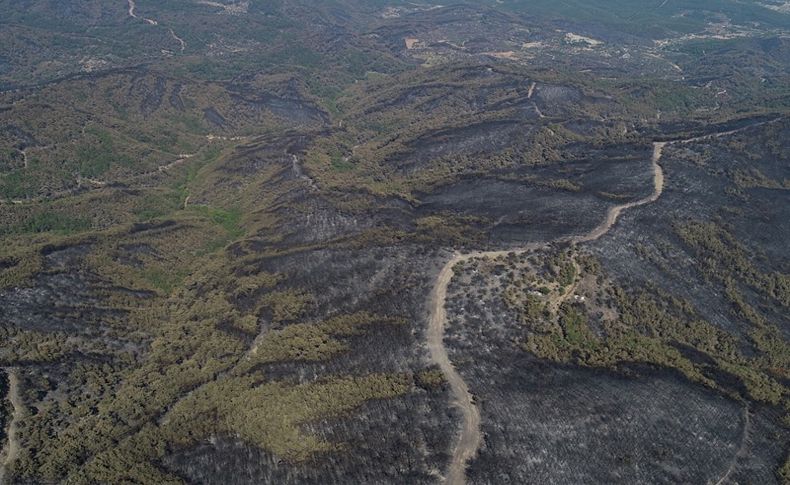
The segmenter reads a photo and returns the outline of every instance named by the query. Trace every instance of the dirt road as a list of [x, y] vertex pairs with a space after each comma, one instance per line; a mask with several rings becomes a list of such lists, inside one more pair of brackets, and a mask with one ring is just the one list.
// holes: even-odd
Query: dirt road
[[750, 434], [751, 419], [748, 405], [745, 405], [743, 412], [743, 425], [740, 445], [732, 459], [724, 475], [717, 481], [715, 485], [722, 485], [727, 482], [737, 466], [739, 460], [745, 455], [748, 450], [748, 442]]
[[[427, 335], [427, 344], [432, 361], [439, 366], [451, 388], [455, 405], [462, 411], [463, 419], [462, 428], [447, 473], [445, 482], [451, 485], [464, 484], [466, 463], [476, 454], [482, 440], [482, 434], [480, 428], [480, 412], [474, 401], [466, 383], [450, 362], [443, 340], [446, 321], [445, 306], [448, 286], [453, 276], [453, 269], [458, 263], [475, 258], [495, 259], [512, 253], [521, 254], [533, 251], [550, 244], [546, 243], [536, 243], [510, 250], [488, 251], [480, 251], [464, 254], [455, 254], [445, 265], [437, 277], [431, 297], [429, 325]], [[664, 186], [664, 173], [659, 163], [668, 142], [655, 142], [653, 146], [652, 164], [654, 189], [651, 195], [639, 200], [611, 207], [601, 224], [586, 234], [570, 238], [564, 238], [556, 241], [569, 241], [575, 244], [596, 240], [605, 234], [612, 228], [623, 211], [632, 208], [654, 202], [660, 197]]]
[[130, 17], [137, 19], [142, 19], [147, 23], [151, 25], [158, 25], [158, 21], [149, 18], [139, 17], [136, 13], [136, 5], [135, 0], [127, 0], [128, 4], [128, 13]]
[[453, 397], [453, 404], [462, 411], [463, 420], [459, 437], [446, 473], [445, 483], [452, 485], [464, 485], [466, 463], [475, 456], [482, 440], [482, 434], [480, 428], [480, 412], [465, 382], [450, 361], [443, 340], [446, 323], [446, 304], [447, 288], [453, 276], [453, 269], [458, 263], [477, 258], [495, 259], [510, 254], [524, 254], [546, 246], [552, 242], [569, 242], [576, 244], [594, 241], [606, 234], [615, 224], [623, 211], [654, 202], [659, 199], [664, 189], [664, 173], [660, 163], [666, 146], [672, 144], [685, 144], [732, 135], [755, 127], [778, 122], [781, 118], [759, 122], [741, 128], [684, 139], [653, 143], [653, 151], [651, 159], [653, 175], [653, 192], [648, 196], [639, 200], [611, 207], [607, 212], [605, 219], [596, 227], [586, 234], [540, 243], [535, 243], [513, 249], [492, 251], [478, 251], [465, 254], [455, 253], [440, 271], [431, 294], [429, 324], [427, 334], [427, 344], [431, 360], [439, 366], [450, 386]]
[[0, 200], [0, 205], [7, 204], [20, 205], [33, 204], [60, 199], [80, 193], [104, 188], [114, 184], [127, 184], [165, 173], [183, 164], [197, 153], [191, 154], [179, 154], [179, 158], [172, 162], [157, 167], [151, 170], [127, 177], [127, 178], [115, 180], [100, 180], [78, 176], [75, 182], [77, 187], [62, 190], [54, 192], [47, 196], [40, 196], [27, 199], [15, 199], [8, 201]]
[[[154, 26], [158, 26], [159, 24], [158, 20], [138, 16], [136, 13], [136, 5], [135, 0], [127, 0], [128, 6], [128, 15], [135, 19], [143, 20], [150, 25]], [[186, 41], [175, 33], [175, 32], [172, 28], [168, 28], [169, 34], [175, 41], [179, 43], [180, 51], [182, 52], [186, 49], [187, 45]]]
[[177, 35], [172, 28], [168, 28], [169, 32], [171, 36], [174, 39], [179, 43], [180, 47], [180, 49], [182, 52], [186, 49], [187, 45], [186, 41]]
[[7, 442], [0, 455], [0, 484], [5, 483], [8, 467], [18, 458], [20, 451], [20, 447], [17, 434], [17, 423], [23, 417], [24, 409], [19, 392], [19, 381], [15, 369], [6, 369], [9, 380], [9, 389], [8, 398], [12, 405], [13, 409], [11, 420], [8, 430]]
[[653, 145], [652, 165], [653, 171], [653, 183], [654, 189], [651, 195], [639, 200], [620, 205], [614, 206], [608, 210], [606, 217], [602, 223], [591, 231], [586, 234], [571, 238], [571, 242], [576, 244], [586, 242], [597, 240], [604, 235], [612, 228], [623, 211], [629, 209], [654, 202], [659, 198], [663, 191], [664, 185], [664, 174], [659, 162], [663, 154], [663, 151], [668, 142], [655, 142]]

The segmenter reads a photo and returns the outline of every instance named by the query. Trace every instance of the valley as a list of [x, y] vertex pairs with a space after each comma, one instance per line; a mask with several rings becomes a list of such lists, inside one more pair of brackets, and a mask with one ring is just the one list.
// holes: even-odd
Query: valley
[[784, 483], [789, 477], [790, 262], [787, 252], [790, 176], [790, 19], [777, 4], [726, 0], [656, 2], [650, 9], [624, 0], [471, 2], [437, 5], [381, 0], [43, 2], [0, 3], [0, 433], [3, 442], [1, 483], [415, 483]]

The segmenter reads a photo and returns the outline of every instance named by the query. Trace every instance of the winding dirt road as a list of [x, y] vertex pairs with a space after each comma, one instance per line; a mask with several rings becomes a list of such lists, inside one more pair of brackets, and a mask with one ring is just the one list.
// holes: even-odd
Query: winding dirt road
[[[159, 24], [158, 20], [138, 16], [136, 13], [136, 5], [135, 0], [127, 0], [128, 6], [128, 15], [135, 19], [143, 20], [150, 25], [154, 26], [158, 26]], [[186, 41], [182, 38], [178, 36], [172, 28], [167, 28], [172, 38], [179, 43], [181, 53], [186, 49], [187, 45]]]
[[187, 45], [186, 41], [177, 35], [172, 28], [168, 28], [169, 32], [172, 37], [179, 43], [181, 52], [182, 52], [186, 49]]
[[748, 405], [745, 405], [743, 412], [743, 426], [740, 445], [732, 459], [724, 475], [717, 481], [715, 485], [722, 485], [727, 482], [732, 474], [735, 470], [738, 462], [746, 453], [748, 449], [748, 442], [750, 434], [751, 419]]
[[76, 187], [61, 190], [52, 193], [46, 196], [39, 196], [26, 199], [0, 200], [0, 206], [5, 204], [20, 205], [27, 205], [56, 200], [80, 193], [104, 188], [113, 184], [127, 184], [164, 173], [181, 165], [197, 154], [197, 152], [190, 154], [178, 154], [179, 158], [167, 164], [155, 167], [154, 169], [121, 179], [115, 180], [101, 180], [77, 176], [75, 183]]
[[[576, 244], [594, 241], [606, 234], [615, 224], [623, 211], [657, 201], [663, 192], [665, 180], [663, 170], [660, 163], [666, 146], [672, 144], [685, 144], [727, 136], [760, 126], [775, 123], [781, 118], [758, 122], [741, 128], [683, 139], [653, 143], [653, 151], [651, 160], [653, 173], [653, 192], [648, 196], [639, 200], [611, 207], [607, 212], [605, 219], [596, 227], [586, 234], [572, 237], [566, 237], [541, 243], [534, 243], [508, 250], [480, 251], [463, 254], [456, 252], [440, 271], [431, 294], [429, 324], [427, 334], [427, 344], [431, 360], [439, 366], [450, 386], [453, 397], [453, 404], [462, 411], [463, 419], [460, 435], [456, 444], [444, 481], [450, 485], [461, 485], [466, 482], [465, 471], [467, 462], [476, 455], [482, 440], [482, 433], [480, 427], [480, 412], [466, 383], [451, 363], [443, 340], [446, 323], [446, 307], [447, 288], [454, 274], [453, 269], [458, 263], [477, 258], [495, 259], [512, 253], [517, 255], [531, 252], [554, 242], [569, 242]], [[746, 416], [748, 430], [748, 412]]]
[[651, 161], [654, 176], [653, 181], [654, 190], [651, 195], [639, 200], [611, 207], [607, 212], [606, 218], [595, 228], [586, 234], [574, 237], [569, 240], [573, 243], [577, 244], [596, 240], [603, 236], [612, 228], [623, 211], [654, 202], [661, 196], [664, 186], [664, 176], [663, 171], [659, 163], [663, 155], [663, 151], [668, 142], [655, 142], [653, 145], [653, 153]]
[[127, 0], [128, 4], [128, 13], [130, 17], [137, 19], [142, 19], [147, 23], [151, 25], [158, 25], [158, 21], [149, 18], [139, 17], [136, 13], [136, 5], [135, 0]]
[[[465, 474], [466, 464], [476, 453], [482, 441], [482, 435], [480, 427], [480, 412], [470, 392], [466, 383], [451, 363], [443, 340], [446, 323], [446, 306], [447, 288], [454, 274], [453, 269], [457, 264], [475, 258], [495, 259], [512, 253], [521, 254], [534, 251], [549, 244], [549, 242], [531, 244], [511, 250], [479, 251], [463, 254], [456, 253], [444, 266], [437, 277], [431, 297], [429, 325], [427, 335], [427, 344], [432, 361], [439, 366], [450, 386], [454, 399], [454, 404], [461, 410], [463, 417], [462, 429], [447, 471], [445, 482], [451, 485], [460, 485], [465, 483]], [[623, 210], [651, 203], [660, 198], [664, 185], [664, 174], [659, 162], [662, 156], [666, 142], [656, 142], [653, 146], [652, 162], [654, 177], [654, 190], [652, 194], [642, 199], [610, 208], [604, 221], [598, 226], [586, 234], [570, 238], [561, 238], [554, 242], [569, 241], [575, 244], [596, 240], [608, 232], [615, 223]]]
[[8, 431], [7, 443], [0, 454], [0, 484], [5, 483], [8, 467], [18, 458], [21, 448], [18, 440], [17, 431], [17, 424], [23, 415], [23, 406], [19, 392], [19, 382], [15, 369], [6, 369], [9, 381], [9, 389], [8, 398], [12, 405], [13, 409], [12, 418], [7, 431]]

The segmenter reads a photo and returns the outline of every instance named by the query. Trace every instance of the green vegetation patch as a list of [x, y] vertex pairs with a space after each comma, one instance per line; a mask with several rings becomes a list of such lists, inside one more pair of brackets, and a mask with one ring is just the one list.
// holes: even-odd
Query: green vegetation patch
[[[756, 308], [748, 304], [738, 288], [743, 284], [749, 285], [774, 304], [782, 306], [784, 297], [782, 282], [785, 275], [764, 273], [754, 266], [743, 249], [727, 232], [714, 224], [691, 223], [678, 228], [687, 243], [705, 249], [698, 258], [705, 274], [724, 285], [735, 314], [754, 324], [748, 336], [757, 351], [757, 355], [745, 355], [737, 338], [700, 318], [688, 302], [669, 295], [657, 288], [625, 289], [608, 282], [600, 273], [600, 265], [587, 256], [578, 258], [584, 271], [579, 277], [578, 285], [594, 293], [584, 298], [566, 299], [554, 310], [551, 304], [556, 294], [522, 290], [523, 282], [509, 286], [505, 294], [505, 303], [518, 312], [530, 333], [523, 343], [524, 349], [542, 358], [596, 367], [615, 368], [624, 363], [639, 362], [676, 369], [690, 379], [719, 390], [737, 399], [748, 399], [785, 407], [790, 413], [790, 394], [783, 384], [790, 361], [790, 349], [775, 326]], [[542, 256], [560, 271], [541, 271], [550, 279], [527, 282], [526, 288], [570, 282], [575, 272], [563, 252], [556, 251]], [[683, 353], [684, 348], [709, 356], [708, 360], [692, 361]], [[735, 376], [741, 383], [746, 394], [729, 383], [720, 376]]]
[[0, 234], [23, 234], [52, 232], [61, 235], [69, 235], [90, 230], [92, 223], [89, 218], [60, 213], [47, 210], [49, 211], [34, 213], [20, 222], [12, 226], [4, 228], [0, 225]]
[[79, 169], [79, 173], [83, 176], [88, 177], [96, 177], [108, 171], [115, 164], [128, 166], [132, 165], [133, 161], [129, 156], [118, 152], [112, 137], [109, 132], [96, 128], [91, 127], [85, 130], [88, 139], [80, 143], [76, 148], [75, 155]]
[[376, 316], [365, 312], [340, 316], [318, 323], [292, 324], [281, 330], [271, 331], [265, 335], [255, 347], [248, 360], [242, 364], [242, 368], [251, 368], [255, 365], [283, 361], [314, 361], [325, 360], [343, 352], [350, 350], [348, 345], [342, 341], [342, 337], [357, 335], [363, 333], [366, 326], [377, 324], [399, 324], [399, 320]]
[[436, 367], [418, 372], [415, 376], [415, 383], [420, 387], [426, 390], [431, 391], [441, 389], [446, 384], [446, 380], [442, 371]]
[[412, 387], [411, 377], [401, 374], [374, 374], [360, 377], [335, 377], [312, 383], [296, 386], [278, 382], [261, 383], [259, 375], [218, 380], [202, 386], [174, 405], [160, 426], [146, 425], [137, 433], [93, 458], [88, 466], [71, 478], [79, 482], [102, 482], [112, 478], [123, 477], [133, 482], [180, 483], [177, 478], [164, 473], [152, 464], [164, 455], [166, 447], [191, 447], [209, 437], [224, 434], [235, 435], [290, 462], [301, 462], [318, 453], [324, 453], [342, 448], [344, 444], [327, 442], [302, 430], [303, 425], [319, 419], [342, 416], [370, 400], [393, 398], [409, 392]]
[[[221, 226], [228, 234], [231, 239], [234, 239], [240, 237], [244, 234], [244, 230], [240, 224], [242, 215], [241, 211], [238, 209], [231, 209], [227, 210], [215, 208], [209, 208], [207, 214], [213, 222]], [[203, 208], [200, 205], [199, 210]]]

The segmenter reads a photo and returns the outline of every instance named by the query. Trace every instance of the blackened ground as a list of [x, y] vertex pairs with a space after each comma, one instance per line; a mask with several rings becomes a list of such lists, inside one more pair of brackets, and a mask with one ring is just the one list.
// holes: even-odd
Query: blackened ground
[[[314, 195], [297, 205], [285, 203], [277, 212], [292, 221], [287, 227], [278, 247], [285, 248], [300, 244], [305, 244], [341, 238], [350, 238], [364, 231], [383, 227], [410, 232], [414, 230], [414, 208], [405, 200], [393, 197], [383, 198], [361, 194], [352, 194], [351, 200], [359, 201], [365, 208], [353, 212], [340, 210], [320, 195]], [[339, 198], [344, 195], [334, 194]]]
[[[518, 315], [504, 304], [500, 292], [480, 275], [467, 274], [462, 284], [457, 277], [449, 287], [447, 344], [452, 358], [480, 406], [485, 443], [468, 471], [470, 483], [715, 483], [726, 476], [730, 482], [774, 483], [790, 437], [775, 410], [732, 400], [667, 371], [632, 367], [611, 372], [557, 365], [538, 360], [516, 345], [526, 337]], [[604, 273], [626, 288], [643, 288], [654, 283], [671, 295], [688, 300], [705, 319], [738, 336], [748, 332], [748, 323], [734, 317], [720, 287], [700, 275], [692, 254], [674, 233], [674, 224], [694, 220], [719, 222], [753, 253], [754, 264], [765, 272], [773, 266], [786, 272], [787, 209], [782, 188], [735, 188], [733, 173], [757, 168], [772, 181], [787, 180], [787, 161], [768, 152], [750, 160], [735, 148], [759, 153], [758, 144], [770, 145], [767, 139], [785, 139], [782, 125], [750, 129], [732, 146], [724, 138], [699, 144], [674, 144], [667, 147], [662, 163], [666, 178], [665, 190], [658, 202], [626, 211], [610, 232], [588, 246], [602, 261]], [[779, 328], [788, 328], [786, 315], [774, 315]]]
[[[695, 221], [713, 222], [725, 228], [746, 248], [754, 264], [762, 271], [778, 270], [787, 273], [790, 263], [787, 257], [787, 242], [790, 238], [790, 206], [786, 203], [787, 191], [782, 189], [752, 188], [737, 189], [733, 181], [735, 171], [747, 172], [756, 169], [772, 180], [790, 180], [790, 165], [787, 160], [768, 153], [749, 159], [727, 143], [737, 140], [758, 155], [762, 145], [768, 144], [766, 137], [774, 140], [787, 139], [790, 123], [767, 125], [713, 141], [667, 147], [662, 160], [666, 181], [664, 193], [656, 203], [627, 212], [609, 234], [589, 246], [604, 263], [605, 269], [626, 284], [641, 286], [653, 283], [668, 292], [691, 300], [699, 313], [707, 320], [736, 335], [746, 335], [748, 323], [734, 316], [721, 286], [706, 279], [700, 271], [694, 254], [675, 233], [675, 225]], [[787, 331], [790, 327], [789, 315], [776, 313], [774, 318], [780, 329]]]
[[[164, 459], [165, 466], [191, 483], [383, 483], [434, 483], [443, 471], [458, 420], [449, 405], [449, 393], [441, 388], [429, 391], [416, 387], [413, 392], [395, 399], [370, 401], [348, 416], [304, 424], [308, 433], [339, 445], [339, 452], [320, 454], [303, 463], [281, 463], [269, 453], [227, 436], [214, 437], [211, 441], [189, 449], [175, 450]], [[372, 373], [418, 373], [428, 366], [423, 346], [424, 309], [433, 279], [441, 264], [440, 255], [416, 245], [349, 250], [340, 249], [307, 251], [261, 259], [253, 270], [287, 274], [288, 278], [278, 289], [300, 289], [312, 294], [312, 303], [300, 323], [323, 320], [333, 316], [358, 312], [397, 318], [401, 322], [375, 323], [365, 327], [363, 333], [344, 339], [351, 350], [328, 360], [313, 362], [283, 362], [258, 366], [268, 379], [304, 384], [336, 375], [364, 375]], [[264, 332], [273, 330], [271, 322], [263, 321]]]
[[494, 121], [456, 128], [431, 132], [412, 141], [408, 144], [409, 152], [400, 155], [389, 161], [400, 170], [407, 171], [426, 166], [430, 167], [430, 161], [447, 156], [456, 156], [460, 154], [470, 155], [477, 154], [484, 157], [486, 153], [494, 153], [515, 144], [534, 128], [528, 125], [520, 125], [514, 121]]
[[[565, 369], [541, 364], [523, 355], [503, 353], [510, 359], [495, 362], [509, 370], [480, 376], [482, 408], [484, 415], [485, 444], [469, 473], [471, 483], [713, 483], [726, 473], [739, 451], [745, 427], [744, 411], [740, 405], [672, 375], [652, 375], [624, 378], [584, 369]], [[749, 452], [750, 469], [743, 473], [756, 483], [773, 483], [776, 464], [782, 457], [783, 445], [774, 441], [765, 447], [765, 434], [757, 435], [762, 442], [758, 453]], [[770, 418], [761, 414], [751, 417], [750, 432], [756, 434], [754, 421], [759, 421], [761, 427], [772, 426]]]
[[173, 454], [165, 460], [166, 466], [181, 475], [190, 483], [222, 484], [276, 483], [335, 484], [358, 483], [435, 483], [449, 457], [445, 451], [453, 435], [456, 416], [451, 416], [446, 404], [449, 397], [445, 392], [436, 392], [431, 395], [422, 391], [397, 399], [368, 402], [350, 418], [311, 424], [309, 430], [329, 441], [342, 444], [341, 452], [316, 456], [311, 461], [301, 464], [286, 463], [258, 448], [228, 437], [219, 437], [192, 449]]
[[403, 317], [416, 329], [421, 331], [424, 305], [423, 298], [430, 289], [433, 275], [438, 272], [441, 262], [436, 251], [417, 246], [398, 246], [361, 249], [332, 249], [309, 251], [281, 256], [267, 257], [256, 263], [258, 271], [288, 274], [287, 287], [304, 289], [311, 293], [316, 306], [307, 317], [321, 318], [340, 313], [349, 313], [357, 311], [368, 311], [374, 314]]
[[73, 337], [86, 338], [116, 349], [130, 349], [135, 345], [122, 335], [113, 328], [126, 318], [126, 310], [112, 309], [102, 304], [103, 298], [112, 293], [127, 293], [142, 299], [149, 297], [148, 293], [115, 287], [91, 272], [79, 269], [81, 261], [90, 249], [90, 244], [45, 247], [42, 251], [44, 271], [35, 276], [33, 285], [0, 291], [0, 321], [21, 330], [49, 333], [61, 332]]
[[[590, 156], [577, 158], [554, 166], [525, 168], [516, 172], [498, 174], [498, 178], [488, 177], [469, 177], [449, 185], [442, 186], [427, 194], [421, 194], [417, 214], [424, 215], [439, 213], [478, 217], [486, 220], [487, 240], [494, 246], [517, 246], [523, 243], [552, 240], [570, 234], [587, 232], [599, 224], [610, 206], [642, 198], [652, 192], [652, 172], [649, 164], [650, 156], [649, 147], [637, 146], [621, 146], [595, 152], [589, 147], [577, 149], [592, 152]], [[566, 189], [557, 189], [558, 184], [565, 184]]]
[[281, 97], [270, 94], [265, 94], [257, 97], [249, 97], [237, 96], [236, 100], [248, 105], [256, 109], [267, 109], [277, 116], [297, 123], [320, 122], [326, 122], [328, 119], [328, 115], [305, 100], [298, 98]]
[[733, 475], [748, 476], [757, 483], [772, 483], [789, 435], [775, 423], [778, 417], [772, 410], [751, 407], [747, 436], [744, 405], [686, 380], [673, 372], [646, 367], [624, 367], [617, 373], [555, 364], [535, 359], [516, 344], [525, 340], [526, 331], [517, 315], [505, 305], [499, 292], [487, 290], [482, 278], [472, 276], [471, 282], [451, 285], [448, 302], [449, 327], [446, 339], [451, 358], [468, 383], [481, 410], [484, 444], [468, 470], [469, 483], [491, 484], [510, 483], [695, 483], [716, 482], [735, 462]]

